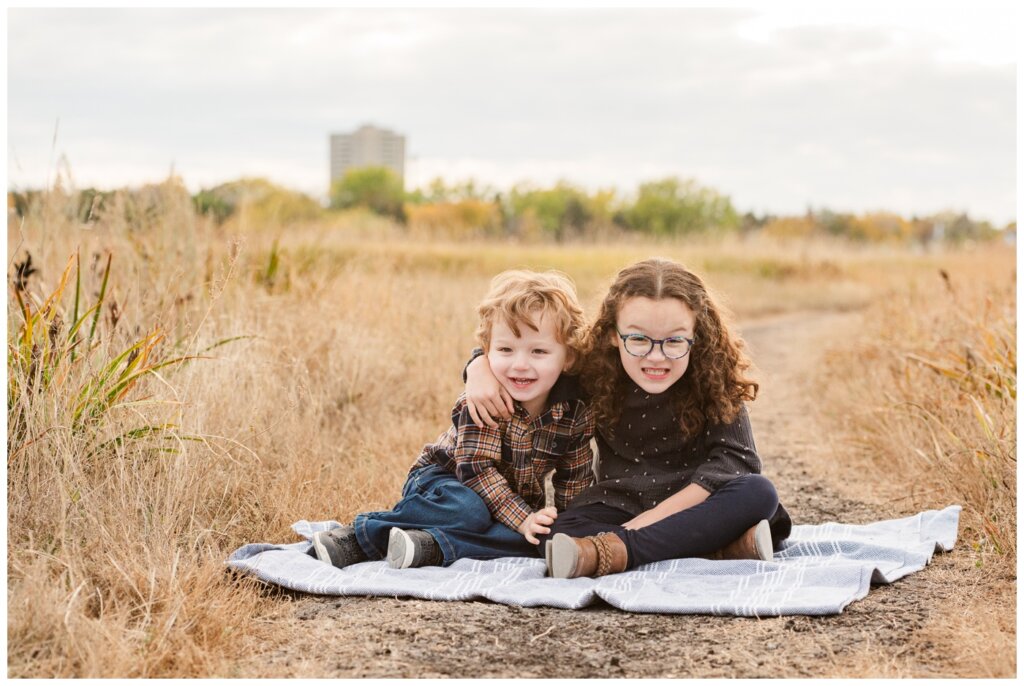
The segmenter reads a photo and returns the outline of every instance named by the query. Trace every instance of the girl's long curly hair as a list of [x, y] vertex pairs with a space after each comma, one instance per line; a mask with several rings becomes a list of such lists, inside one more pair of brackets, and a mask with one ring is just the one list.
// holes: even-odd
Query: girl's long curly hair
[[632, 265], [619, 272], [601, 306], [598, 317], [589, 330], [583, 347], [582, 380], [588, 393], [599, 425], [610, 431], [617, 425], [621, 415], [623, 399], [629, 387], [629, 378], [621, 363], [618, 348], [614, 346], [612, 336], [616, 329], [618, 313], [626, 300], [637, 296], [656, 300], [674, 298], [684, 303], [696, 316], [694, 339], [687, 371], [666, 393], [685, 436], [692, 436], [708, 422], [727, 423], [736, 418], [743, 402], [755, 400], [760, 385], [744, 374], [752, 364], [743, 351], [743, 340], [730, 333], [723, 320], [721, 308], [715, 303], [701, 279], [677, 262], [653, 257]]

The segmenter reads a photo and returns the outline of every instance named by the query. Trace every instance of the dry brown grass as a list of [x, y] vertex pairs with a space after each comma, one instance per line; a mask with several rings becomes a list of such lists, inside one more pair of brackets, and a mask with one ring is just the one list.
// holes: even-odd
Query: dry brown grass
[[844, 431], [835, 443], [840, 447], [840, 460], [850, 473], [885, 473], [878, 486], [881, 492], [901, 499], [911, 509], [962, 503], [961, 536], [985, 560], [1014, 562], [1016, 550], [1016, 336], [1015, 264], [1010, 254], [992, 257], [981, 264], [959, 263], [915, 281], [909, 289], [878, 300], [867, 310], [861, 337], [831, 351], [825, 372], [830, 381], [824, 409]]
[[[973, 582], [961, 570], [949, 585], [958, 592], [943, 598], [944, 609], [917, 634], [917, 645], [928, 646], [936, 657], [955, 661], [958, 674], [993, 677], [1015, 676], [1016, 614], [1016, 268], [1013, 254], [990, 254], [985, 261], [954, 261], [909, 281], [908, 287], [877, 300], [864, 312], [863, 328], [854, 339], [836, 344], [828, 353], [819, 377], [828, 381], [828, 392], [822, 394], [821, 420], [836, 431], [830, 439], [835, 461], [820, 471], [844, 486], [845, 491], [905, 513], [962, 504], [957, 546], [968, 551], [966, 563], [974, 566]], [[849, 674], [885, 675], [877, 660], [868, 659], [862, 664], [851, 664]]]
[[[494, 273], [508, 267], [559, 268], [573, 275], [591, 312], [617, 268], [655, 254], [679, 259], [707, 276], [740, 318], [807, 308], [858, 308], [934, 273], [938, 266], [986, 264], [987, 254], [919, 255], [899, 251], [824, 245], [806, 246], [733, 240], [726, 242], [555, 246], [407, 242], [396, 228], [371, 217], [354, 214], [336, 222], [287, 227], [255, 226], [243, 217], [219, 228], [196, 216], [173, 182], [155, 190], [149, 211], [128, 222], [116, 204], [99, 222], [84, 226], [66, 218], [58, 192], [22, 222], [9, 216], [8, 249], [12, 263], [29, 251], [38, 270], [27, 289], [37, 306], [54, 290], [70, 255], [81, 252], [84, 294], [94, 299], [100, 288], [104, 255], [113, 254], [107, 305], [117, 302], [120, 319], [101, 316], [92, 361], [73, 365], [60, 383], [12, 398], [7, 419], [20, 427], [8, 435], [8, 660], [10, 676], [230, 676], [240, 653], [282, 629], [271, 620], [277, 610], [252, 581], [227, 575], [222, 560], [242, 542], [290, 539], [289, 525], [298, 518], [347, 520], [358, 511], [390, 506], [418, 449], [444, 429], [451, 403], [461, 388], [459, 372], [472, 340], [474, 306]], [[155, 327], [165, 334], [152, 359], [196, 354], [220, 340], [244, 336], [190, 362], [143, 377], [118, 404], [85, 429], [74, 427], [72, 397], [66, 392]], [[127, 440], [94, 450], [134, 426], [168, 424], [171, 441]], [[11, 295], [7, 317], [9, 349], [23, 322]], [[900, 435], [907, 445], [931, 446], [926, 434]], [[10, 355], [10, 380], [27, 387]], [[70, 319], [70, 290], [60, 302], [65, 323]], [[945, 401], [965, 408], [958, 390]]]

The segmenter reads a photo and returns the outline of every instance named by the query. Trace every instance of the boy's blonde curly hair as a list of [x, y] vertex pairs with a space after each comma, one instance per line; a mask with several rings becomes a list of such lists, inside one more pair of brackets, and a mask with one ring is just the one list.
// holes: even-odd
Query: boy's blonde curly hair
[[586, 323], [583, 311], [578, 299], [574, 283], [566, 274], [553, 270], [542, 272], [520, 269], [504, 271], [493, 278], [488, 292], [478, 307], [479, 323], [476, 332], [477, 340], [487, 353], [489, 348], [493, 324], [500, 317], [516, 336], [520, 336], [520, 326], [524, 325], [534, 330], [538, 330], [535, 322], [541, 312], [553, 317], [558, 341], [568, 346], [570, 362], [574, 366], [579, 360], [583, 342], [586, 332]]

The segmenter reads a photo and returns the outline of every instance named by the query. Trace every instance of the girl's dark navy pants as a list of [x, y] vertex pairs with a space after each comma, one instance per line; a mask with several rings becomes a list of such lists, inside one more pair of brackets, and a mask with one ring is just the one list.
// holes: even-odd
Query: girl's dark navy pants
[[602, 503], [593, 503], [576, 507], [570, 506], [558, 516], [549, 535], [542, 538], [540, 550], [544, 550], [544, 540], [559, 532], [576, 538], [612, 531], [626, 543], [629, 568], [666, 559], [706, 556], [731, 543], [762, 519], [768, 519], [772, 530], [773, 545], [777, 547], [790, 534], [791, 524], [789, 516], [779, 502], [775, 487], [767, 478], [755, 473], [734, 478], [714, 492], [703, 502], [640, 529], [625, 529], [621, 525], [635, 517], [628, 512]]

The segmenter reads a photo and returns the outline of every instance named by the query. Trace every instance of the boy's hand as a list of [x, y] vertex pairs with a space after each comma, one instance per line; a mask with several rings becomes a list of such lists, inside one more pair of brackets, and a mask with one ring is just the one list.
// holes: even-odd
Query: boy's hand
[[467, 368], [466, 395], [467, 407], [474, 423], [481, 427], [486, 425], [496, 429], [500, 419], [509, 419], [514, 411], [513, 400], [508, 392], [493, 375], [485, 355], [481, 355], [472, 361]]
[[557, 517], [557, 510], [553, 507], [546, 507], [529, 515], [519, 527], [519, 531], [526, 539], [530, 543], [536, 545], [540, 543], [535, 534], [546, 534], [550, 533], [550, 526]]

